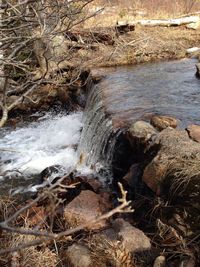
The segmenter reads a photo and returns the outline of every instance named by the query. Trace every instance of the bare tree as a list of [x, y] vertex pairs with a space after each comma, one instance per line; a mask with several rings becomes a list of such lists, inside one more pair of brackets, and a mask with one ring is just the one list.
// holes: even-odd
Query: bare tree
[[[63, 69], [68, 69], [73, 67], [71, 54], [69, 50], [73, 48], [68, 33], [72, 28], [82, 24], [87, 19], [94, 14], [87, 15], [86, 6], [94, 0], [70, 0], [58, 0], [54, 1], [48, 0], [39, 0], [35, 1], [31, 0], [1, 0], [0, 25], [0, 74], [1, 78], [0, 89], [1, 96], [0, 101], [1, 116], [0, 123], [1, 128], [7, 120], [10, 111], [25, 99], [31, 101], [30, 95], [32, 91], [40, 85], [49, 82], [59, 84], [58, 74]], [[8, 101], [8, 97], [13, 95], [16, 96], [13, 102]]]

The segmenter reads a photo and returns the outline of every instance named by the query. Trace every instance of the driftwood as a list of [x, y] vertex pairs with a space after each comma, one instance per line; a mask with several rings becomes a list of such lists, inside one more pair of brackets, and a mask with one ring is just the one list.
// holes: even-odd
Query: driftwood
[[170, 19], [152, 20], [142, 20], [138, 21], [138, 24], [145, 26], [166, 26], [164, 27], [176, 26], [185, 25], [193, 23], [197, 23], [199, 20], [199, 16], [188, 16], [190, 17], [186, 17]]
[[193, 16], [187, 16], [177, 18], [167, 19], [160, 19], [144, 20], [126, 21], [121, 21], [116, 24], [119, 25], [127, 25], [130, 27], [135, 27], [135, 25], [150, 26], [159, 26], [168, 27], [177, 26], [186, 25], [186, 26], [194, 24], [198, 24], [200, 20], [200, 17], [196, 15], [191, 15]]

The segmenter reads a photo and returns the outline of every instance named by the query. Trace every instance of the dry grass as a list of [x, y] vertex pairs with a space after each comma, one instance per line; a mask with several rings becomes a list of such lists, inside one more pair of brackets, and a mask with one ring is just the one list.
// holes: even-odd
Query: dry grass
[[134, 259], [130, 252], [124, 247], [120, 241], [112, 241], [108, 239], [105, 235], [101, 234], [102, 235], [96, 235], [92, 236], [86, 241], [86, 245], [87, 245], [91, 252], [93, 262], [96, 267], [110, 266], [113, 267], [136, 267], [135, 262], [134, 264]]
[[85, 22], [85, 27], [104, 26], [109, 26], [114, 25], [117, 21], [122, 20], [127, 21], [125, 20], [131, 21], [139, 19], [160, 19], [164, 18], [175, 17], [183, 15], [200, 10], [200, 1], [196, 0], [178, 0], [174, 1], [168, 0], [122, 0], [115, 1], [104, 0], [100, 1], [96, 0], [91, 5], [89, 9], [91, 12], [101, 7], [105, 7], [102, 13], [96, 16]]
[[164, 179], [165, 184], [170, 182], [170, 194], [173, 196], [186, 196], [189, 198], [192, 194], [194, 197], [196, 192], [196, 198], [200, 197], [198, 193], [200, 188], [200, 166], [198, 156], [197, 158], [191, 159], [178, 158], [169, 164], [168, 169]]
[[0, 201], [0, 221], [6, 220], [5, 219], [13, 210], [15, 210], [16, 202], [14, 199], [4, 196], [1, 196]]
[[[11, 254], [11, 261], [12, 265], [23, 267], [54, 267], [56, 266], [58, 262], [58, 258], [56, 253], [50, 250], [48, 247], [45, 246], [40, 248], [32, 247], [26, 248], [22, 250], [19, 252], [15, 252]], [[19, 245], [22, 243], [27, 243], [31, 241], [34, 241], [35, 237], [31, 236], [13, 235], [10, 241], [9, 245], [11, 248]]]
[[[19, 251], [20, 252], [9, 253], [5, 255], [0, 255], [0, 265], [1, 267], [5, 266], [6, 267], [10, 266], [15, 267], [55, 267], [58, 262], [58, 257], [56, 253], [52, 251], [45, 245], [38, 248], [36, 247], [29, 247]], [[31, 241], [34, 241], [36, 237], [28, 235], [15, 234], [7, 232], [0, 232], [0, 237], [1, 249], [11, 249], [20, 245], [21, 244], [27, 243]], [[0, 198], [0, 221], [3, 221], [16, 211], [16, 204], [14, 200], [10, 198]], [[26, 220], [24, 219], [24, 224], [26, 228]]]

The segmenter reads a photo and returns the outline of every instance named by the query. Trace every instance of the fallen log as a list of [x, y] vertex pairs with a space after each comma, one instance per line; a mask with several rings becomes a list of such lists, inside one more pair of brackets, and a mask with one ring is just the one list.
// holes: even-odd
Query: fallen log
[[118, 21], [116, 26], [121, 25], [122, 27], [126, 25], [126, 27], [135, 27], [136, 25], [149, 26], [153, 27], [154, 26], [170, 27], [174, 26], [179, 26], [184, 25], [189, 26], [189, 25], [194, 28], [194, 25], [198, 24], [200, 21], [200, 17], [196, 15], [192, 15], [194, 16], [183, 17], [167, 19], [146, 19], [138, 20], [122, 21]]
[[175, 18], [171, 19], [149, 20], [141, 20], [137, 21], [137, 24], [144, 26], [162, 26], [166, 27], [175, 26], [187, 25], [188, 24], [195, 23], [199, 22], [200, 19], [199, 16], [188, 16], [190, 17]]

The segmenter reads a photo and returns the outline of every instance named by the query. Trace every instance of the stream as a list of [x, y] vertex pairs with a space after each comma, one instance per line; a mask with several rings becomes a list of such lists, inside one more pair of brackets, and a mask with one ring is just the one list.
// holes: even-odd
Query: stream
[[[126, 127], [136, 120], [148, 118], [152, 114], [172, 115], [180, 120], [180, 127], [184, 127], [189, 124], [193, 123], [200, 124], [200, 112], [199, 108], [200, 98], [200, 82], [195, 76], [195, 59], [183, 59], [185, 60], [157, 63], [151, 63], [134, 66], [127, 66], [111, 68], [104, 70], [107, 74], [105, 78], [90, 91], [88, 98], [86, 108], [84, 114], [80, 112], [69, 114], [54, 114], [48, 113], [35, 121], [16, 129], [6, 128], [1, 131], [0, 136], [0, 193], [5, 194], [27, 190], [33, 191], [36, 189], [32, 185], [36, 183], [36, 176], [47, 167], [54, 165], [62, 165], [67, 173], [78, 168], [81, 173], [94, 172], [109, 168], [115, 144], [116, 137], [121, 129]], [[80, 155], [85, 159], [81, 167], [79, 163]], [[112, 175], [109, 170], [100, 176]]]

